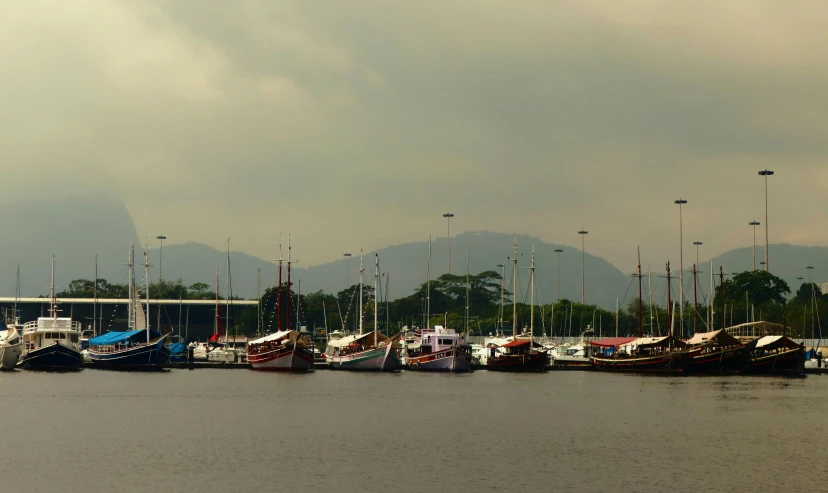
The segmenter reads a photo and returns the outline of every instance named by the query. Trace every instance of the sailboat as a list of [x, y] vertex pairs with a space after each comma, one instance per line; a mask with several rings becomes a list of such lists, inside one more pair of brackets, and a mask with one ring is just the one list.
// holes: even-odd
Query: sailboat
[[5, 322], [0, 320], [0, 370], [10, 371], [15, 369], [20, 357], [22, 349], [19, 316], [19, 298], [20, 276], [18, 266], [17, 273], [17, 284], [14, 311], [10, 317], [7, 313]]
[[57, 302], [55, 297], [54, 280], [54, 257], [53, 255], [50, 294], [50, 317], [40, 317], [35, 321], [24, 324], [23, 329], [23, 349], [19, 363], [23, 368], [33, 370], [63, 371], [81, 370], [83, 361], [80, 350], [80, 342], [81, 324], [68, 317], [57, 317]]
[[[247, 359], [254, 370], [292, 372], [309, 372], [313, 367], [314, 360], [313, 341], [290, 328], [290, 304], [288, 304], [287, 323], [287, 330], [282, 331], [281, 307], [282, 293], [284, 288], [281, 283], [283, 262], [280, 251], [279, 268], [278, 309], [277, 332], [251, 341], [247, 344]], [[291, 262], [290, 257], [291, 248], [289, 244], [288, 265], [288, 297], [290, 297]]]
[[487, 360], [486, 368], [491, 371], [526, 372], [541, 372], [546, 370], [549, 365], [549, 356], [545, 349], [534, 341], [534, 249], [533, 249], [531, 269], [532, 281], [532, 299], [529, 333], [517, 335], [517, 328], [517, 243], [515, 238], [514, 248], [513, 269], [513, 316], [512, 321], [514, 337], [510, 341], [498, 347], [504, 352], [500, 354], [496, 353], [498, 348], [492, 347], [490, 356]]
[[[416, 371], [451, 372], [470, 372], [472, 365], [471, 345], [466, 344], [462, 336], [453, 329], [447, 327], [447, 316], [445, 326], [436, 325], [433, 329], [427, 326], [424, 330], [415, 330], [412, 344], [406, 344], [406, 360], [409, 370]], [[429, 262], [427, 290], [430, 290], [431, 241], [429, 244]], [[430, 301], [426, 310], [430, 313]], [[427, 295], [427, 299], [430, 300], [430, 291]], [[427, 320], [431, 317], [427, 314]]]
[[237, 361], [238, 357], [236, 350], [230, 347], [230, 334], [229, 334], [231, 315], [231, 300], [232, 296], [231, 287], [230, 264], [230, 240], [228, 237], [227, 242], [227, 258], [226, 262], [227, 276], [226, 282], [227, 294], [224, 301], [225, 317], [226, 322], [223, 326], [224, 330], [224, 338], [223, 347], [221, 344], [221, 314], [219, 300], [218, 265], [217, 264], [216, 285], [216, 334], [209, 340], [215, 345], [207, 351], [206, 360], [221, 363], [233, 363]]
[[377, 298], [378, 286], [378, 255], [376, 255], [376, 267], [374, 297], [374, 331], [364, 334], [363, 319], [363, 278], [364, 272], [362, 251], [360, 257], [360, 268], [359, 301], [360, 310], [359, 319], [359, 334], [347, 336], [329, 342], [326, 349], [326, 358], [330, 369], [361, 371], [397, 371], [401, 369], [399, 334], [389, 338], [378, 331], [378, 302]]
[[145, 249], [145, 286], [147, 293], [147, 305], [145, 314], [141, 305], [140, 296], [135, 284], [133, 259], [135, 253], [131, 248], [129, 258], [129, 302], [128, 306], [129, 320], [129, 330], [124, 332], [110, 331], [89, 340], [88, 356], [94, 368], [119, 370], [156, 371], [169, 366], [170, 356], [166, 343], [167, 335], [162, 335], [150, 329], [149, 320], [149, 267], [147, 251]]

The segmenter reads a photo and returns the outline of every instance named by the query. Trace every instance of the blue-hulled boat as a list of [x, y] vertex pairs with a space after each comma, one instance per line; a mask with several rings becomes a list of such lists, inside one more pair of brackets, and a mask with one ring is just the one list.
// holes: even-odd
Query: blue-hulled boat
[[59, 371], [70, 371], [81, 370], [83, 362], [79, 342], [81, 324], [67, 317], [57, 317], [57, 303], [54, 291], [54, 255], [52, 261], [52, 272], [50, 317], [39, 317], [37, 321], [29, 322], [23, 325], [22, 338], [23, 348], [19, 364], [22, 368], [30, 370]]
[[187, 355], [188, 349], [186, 343], [178, 341], [173, 343], [169, 345], [168, 349], [170, 354], [170, 362], [177, 363], [182, 363], [186, 362]]
[[89, 347], [88, 354], [94, 368], [145, 371], [160, 370], [168, 366], [170, 361], [170, 353], [166, 345], [167, 336], [150, 330], [135, 330], [123, 332], [112, 331], [89, 340]]
[[[122, 332], [116, 331], [111, 331], [89, 340], [89, 347], [87, 354], [93, 368], [130, 371], [157, 371], [168, 367], [170, 362], [170, 352], [166, 345], [167, 336], [151, 330], [149, 326], [149, 315], [143, 311], [135, 284], [133, 261], [134, 253], [131, 248], [129, 258], [129, 324], [130, 330]], [[148, 258], [145, 250], [145, 269], [148, 279]]]

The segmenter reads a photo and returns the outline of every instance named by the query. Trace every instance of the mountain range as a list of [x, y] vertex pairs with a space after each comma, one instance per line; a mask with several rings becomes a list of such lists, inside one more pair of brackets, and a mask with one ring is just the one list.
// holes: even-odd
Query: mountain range
[[[130, 241], [136, 246], [136, 264], [143, 265], [143, 253], [132, 218], [123, 203], [114, 199], [87, 198], [0, 203], [0, 227], [4, 233], [0, 238], [0, 296], [14, 296], [16, 266], [21, 268], [21, 292], [23, 296], [48, 295], [51, 255], [55, 254], [57, 290], [64, 289], [72, 279], [94, 278], [94, 256], [98, 255], [98, 276], [114, 283], [126, 282], [126, 265]], [[518, 301], [528, 301], [529, 269], [534, 246], [536, 263], [536, 296], [539, 303], [553, 302], [558, 296], [558, 257], [560, 261], [560, 297], [576, 301], [581, 300], [581, 250], [568, 245], [548, 243], [527, 235], [479, 231], [461, 233], [451, 238], [451, 272], [464, 275], [468, 266], [471, 273], [503, 269], [507, 290], [511, 291], [514, 242], [518, 243]], [[376, 252], [391, 299], [409, 295], [428, 278], [429, 266], [429, 242], [425, 240], [389, 246], [363, 254], [365, 283], [372, 283]], [[199, 281], [214, 287], [218, 262], [220, 291], [226, 293], [226, 253], [200, 243], [166, 244], [163, 249], [163, 278], [169, 280], [181, 279], [186, 286]], [[622, 305], [637, 297], [638, 286], [632, 274], [636, 267], [635, 252], [631, 252], [629, 267], [623, 272], [605, 260], [585, 252], [585, 302], [610, 309], [614, 307], [617, 296]], [[808, 274], [806, 265], [814, 265], [814, 282], [828, 279], [828, 248], [780, 244], [771, 246], [771, 271], [786, 280], [794, 291]], [[312, 266], [297, 266], [292, 271], [302, 293], [320, 290], [336, 292], [355, 282], [359, 274], [359, 252], [352, 250], [352, 257]], [[258, 273], [262, 290], [276, 283], [277, 263], [231, 250], [230, 255], [233, 293], [246, 298], [255, 297], [259, 288]], [[726, 252], [712, 259], [715, 274], [721, 265], [726, 274], [753, 268], [753, 248], [745, 247]], [[665, 304], [666, 284], [663, 278], [666, 260], [652, 267], [652, 277], [648, 279], [645, 264], [643, 292], [646, 300], [651, 283], [654, 303]], [[448, 241], [443, 237], [431, 241], [431, 279], [448, 272]], [[699, 290], [701, 299], [709, 290], [710, 260], [700, 262]], [[150, 248], [151, 283], [158, 279], [159, 249]], [[692, 276], [688, 273], [685, 277], [685, 297], [692, 301]], [[694, 260], [689, 246], [685, 251], [685, 272], [689, 271]], [[757, 247], [757, 262], [764, 257], [764, 247]], [[678, 262], [673, 258], [673, 272], [677, 276]], [[294, 259], [301, 257], [301, 252], [292, 252]]]

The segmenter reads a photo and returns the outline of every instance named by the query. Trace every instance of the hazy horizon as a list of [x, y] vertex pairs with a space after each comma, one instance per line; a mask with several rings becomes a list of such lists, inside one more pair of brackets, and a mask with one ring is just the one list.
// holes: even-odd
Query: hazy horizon
[[390, 3], [362, 0], [347, 2], [203, 2], [81, 0], [63, 3], [38, 0], [6, 6], [0, 19], [0, 59], [5, 69], [0, 91], [6, 132], [0, 135], [7, 200], [56, 196], [112, 196], [126, 203], [140, 238], [166, 235], [168, 244], [200, 242], [222, 250], [228, 236], [234, 249], [271, 260], [288, 233], [303, 266], [340, 260], [341, 254], [446, 236], [445, 212], [454, 213], [451, 236], [466, 231], [521, 233], [580, 249], [579, 229], [587, 229], [586, 250], [627, 271], [639, 246], [646, 258], [679, 262], [679, 211], [673, 200], [683, 198], [684, 257], [694, 256], [693, 241], [702, 241], [702, 259], [753, 243], [752, 219], [759, 221], [757, 244], [765, 241], [764, 181], [756, 172], [769, 167], [770, 244], [828, 245], [820, 200], [828, 188], [825, 142], [828, 60], [822, 39], [828, 4], [755, 1], [672, 3], [619, 1], [471, 3], [458, 0]]

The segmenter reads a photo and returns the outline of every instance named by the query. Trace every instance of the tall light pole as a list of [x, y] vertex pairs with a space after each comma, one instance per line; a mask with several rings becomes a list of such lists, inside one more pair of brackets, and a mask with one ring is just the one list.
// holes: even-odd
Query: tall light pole
[[448, 272], [450, 275], [450, 237], [451, 239], [450, 232], [450, 219], [455, 216], [453, 215], [455, 214], [448, 212], [450, 213], [444, 213], [443, 215], [447, 220], [447, 225], [448, 259]]
[[694, 241], [693, 243], [696, 247], [696, 254], [697, 260], [696, 264], [698, 267], [699, 263], [699, 247], [704, 243], [700, 241]]
[[346, 261], [346, 282], [345, 289], [347, 290], [349, 287], [349, 260], [352, 255], [351, 253], [344, 253], [343, 256], [345, 257]]
[[766, 169], [758, 172], [758, 176], [759, 175], [764, 177], [765, 185], [765, 230], [766, 234], [765, 255], [765, 270], [769, 272], [769, 254], [768, 250], [769, 244], [768, 237], [769, 239], [768, 230], [768, 189], [767, 180], [768, 176], [772, 176], [775, 172], [770, 170]]
[[585, 230], [580, 230], [577, 234], [581, 235], [582, 241], [582, 304], [585, 304], [585, 236], [589, 232]]
[[755, 272], [756, 268], [756, 226], [760, 225], [760, 221], [752, 221], [748, 223], [750, 224], [749, 225], [753, 226], [753, 269]]
[[557, 300], [560, 301], [560, 259], [559, 261], [560, 254], [564, 251], [561, 249], [555, 249], [554, 252], [556, 253], [557, 265]]
[[679, 329], [682, 336], [684, 335], [683, 328], [684, 321], [683, 314], [683, 307], [684, 303], [683, 294], [683, 234], [682, 211], [682, 205], [687, 203], [687, 200], [682, 199], [674, 200], [674, 203], [679, 205], [680, 217], [680, 266], [679, 277], [680, 283], [679, 296], [680, 320]]
[[[162, 272], [163, 250], [163, 242], [167, 237], [163, 235], [158, 235], [156, 238], [160, 240], [159, 258], [159, 300], [161, 296], [161, 291], [163, 287], [162, 280]], [[161, 332], [161, 313], [160, 302], [157, 307], [157, 328], [160, 334]]]

